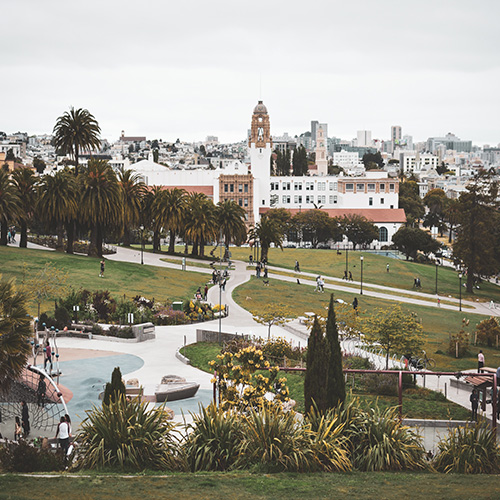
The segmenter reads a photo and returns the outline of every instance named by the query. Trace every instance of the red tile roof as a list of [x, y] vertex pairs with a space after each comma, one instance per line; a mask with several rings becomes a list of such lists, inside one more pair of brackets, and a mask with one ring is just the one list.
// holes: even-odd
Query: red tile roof
[[[326, 213], [331, 217], [341, 217], [345, 215], [349, 215], [354, 214], [363, 216], [375, 223], [406, 223], [406, 218], [404, 209], [328, 209], [322, 208], [321, 210]], [[305, 211], [307, 210], [295, 209], [287, 209], [291, 214], [293, 216], [301, 211]], [[270, 209], [266, 207], [262, 207], [258, 212], [262, 214], [265, 213]]]

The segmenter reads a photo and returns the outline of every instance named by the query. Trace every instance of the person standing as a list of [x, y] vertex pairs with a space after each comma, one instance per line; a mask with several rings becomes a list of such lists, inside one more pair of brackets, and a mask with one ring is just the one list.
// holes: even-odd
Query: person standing
[[350, 270], [349, 273], [349, 281], [351, 281], [352, 283], [353, 279], [352, 273]]
[[38, 385], [37, 390], [37, 404], [38, 406], [43, 408], [45, 403], [46, 391], [46, 384], [44, 379], [45, 379], [44, 375], [41, 374], [40, 376]]
[[296, 272], [300, 272], [300, 268], [298, 260], [296, 260], [295, 263], [295, 270]]
[[441, 307], [441, 300], [439, 297], [437, 300], [437, 307]]
[[485, 358], [483, 353], [481, 349], [478, 354], [478, 372], [482, 373], [483, 370], [482, 369], [484, 366]]
[[47, 362], [50, 363], [50, 373], [52, 373], [53, 364], [52, 361], [52, 353], [50, 344], [48, 339], [47, 338], [45, 345], [44, 352], [45, 350], [44, 363], [44, 370], [46, 370], [46, 366]]
[[22, 429], [21, 422], [19, 416], [16, 416], [15, 419], [15, 428], [14, 439], [15, 441], [19, 441], [22, 436]]
[[66, 457], [69, 446], [69, 437], [70, 439], [69, 425], [64, 416], [60, 417], [60, 422], [57, 429], [55, 438], [57, 439], [59, 435], [59, 444], [64, 455]]
[[352, 305], [353, 305], [353, 309], [357, 312], [358, 305], [358, 301], [357, 297], [354, 297]]
[[206, 284], [204, 288], [204, 300], [207, 301], [208, 289], [208, 285]]
[[100, 272], [99, 277], [103, 277], [105, 268], [105, 262], [104, 257], [100, 262]]
[[479, 402], [479, 396], [476, 388], [474, 388], [470, 396], [470, 398], [472, 413], [471, 419], [475, 421], [477, 421], [477, 413]]
[[264, 268], [264, 273], [263, 278], [266, 279], [268, 278], [268, 270], [267, 266], [265, 267]]
[[342, 279], [347, 281], [348, 279], [348, 275], [347, 270], [344, 270], [344, 275]]
[[386, 268], [386, 272], [389, 273], [389, 267], [390, 267], [388, 263], [387, 262]]
[[23, 400], [21, 403], [22, 409], [22, 414], [21, 418], [22, 422], [22, 426], [24, 433], [24, 437], [25, 439], [29, 435], [30, 431], [29, 412], [28, 407], [26, 401]]

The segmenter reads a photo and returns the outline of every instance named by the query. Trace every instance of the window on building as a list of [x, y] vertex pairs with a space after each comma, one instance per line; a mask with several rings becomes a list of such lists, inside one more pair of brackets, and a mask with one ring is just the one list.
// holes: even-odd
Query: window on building
[[238, 201], [239, 206], [243, 206], [243, 202], [242, 198], [239, 198]]
[[394, 205], [390, 205], [390, 209], [393, 209], [394, 207]]
[[390, 185], [389, 183], [389, 190], [390, 192], [394, 192], [395, 190], [395, 184], [391, 183]]
[[365, 185], [360, 183], [359, 182], [356, 186], [356, 190], [359, 191], [364, 191], [365, 187]]
[[244, 198], [243, 206], [246, 207], [248, 207], [248, 198]]
[[367, 188], [368, 191], [374, 192], [375, 190], [375, 184], [371, 183], [368, 183]]
[[248, 185], [246, 182], [244, 185], [244, 192], [247, 193], [248, 193]]
[[373, 198], [371, 197], [369, 197], [369, 206], [373, 206]]
[[380, 204], [384, 204], [385, 201], [384, 198], [380, 198]]
[[224, 184], [224, 192], [226, 192], [227, 194], [229, 187], [228, 189], [228, 184]]
[[326, 183], [324, 182], [319, 182], [318, 185], [318, 190], [320, 191], [324, 191], [326, 188]]
[[295, 183], [294, 186], [294, 190], [302, 190], [302, 183]]
[[241, 193], [243, 192], [243, 186], [244, 185], [240, 184], [238, 186], [238, 192]]
[[353, 192], [354, 190], [354, 184], [352, 183], [347, 183], [346, 186], [346, 191], [349, 192]]
[[234, 191], [234, 184], [231, 183], [229, 186], [230, 188], [230, 192], [233, 193]]
[[318, 203], [322, 204], [326, 203], [326, 196], [324, 195], [319, 195], [318, 198]]
[[283, 195], [282, 198], [282, 203], [286, 204], [291, 202], [291, 197], [288, 195]]
[[382, 226], [382, 227], [379, 228], [379, 242], [387, 242], [388, 240], [388, 232], [387, 228]]
[[306, 204], [310, 203], [314, 203], [314, 196], [312, 195], [307, 195], [306, 198]]
[[306, 186], [305, 189], [308, 190], [313, 190], [314, 188], [314, 183], [312, 182], [306, 182]]
[[385, 191], [385, 183], [381, 183], [380, 186], [380, 191]]

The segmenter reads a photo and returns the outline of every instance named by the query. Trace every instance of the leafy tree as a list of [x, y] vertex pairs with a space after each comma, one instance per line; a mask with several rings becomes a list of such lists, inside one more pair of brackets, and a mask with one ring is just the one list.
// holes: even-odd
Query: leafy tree
[[115, 225], [119, 223], [121, 214], [121, 206], [122, 198], [119, 185], [115, 174], [113, 170], [106, 161], [93, 159], [88, 162], [88, 167], [81, 177], [81, 207], [83, 220], [90, 226], [90, 243], [88, 252], [89, 256], [103, 256], [102, 249], [105, 227], [111, 225]]
[[446, 227], [444, 220], [444, 215], [447, 203], [447, 199], [446, 195], [442, 189], [431, 189], [426, 195], [423, 200], [424, 204], [428, 209], [428, 211], [424, 218], [423, 225], [426, 227], [437, 227], [442, 237], [443, 231]]
[[160, 236], [162, 227], [161, 212], [161, 204], [163, 189], [159, 186], [153, 186], [152, 190], [147, 190], [142, 198], [141, 209], [141, 218], [140, 222], [144, 225], [145, 228], [149, 228], [153, 233], [153, 252], [160, 251]]
[[115, 367], [112, 373], [111, 382], [106, 383], [103, 399], [103, 405], [108, 405], [111, 403], [115, 403], [119, 399], [125, 396], [126, 390], [125, 385], [122, 379], [122, 375], [119, 367]]
[[13, 152], [13, 151], [12, 147], [11, 149], [8, 149], [5, 157], [5, 161], [16, 161], [16, 158]]
[[216, 207], [216, 218], [217, 226], [221, 232], [227, 248], [233, 242], [238, 245], [244, 242], [247, 238], [245, 223], [245, 210], [232, 200], [225, 200], [218, 203]]
[[326, 242], [332, 239], [336, 240], [340, 238], [341, 233], [339, 227], [337, 219], [330, 218], [327, 213], [319, 209], [313, 209], [300, 212], [293, 216], [293, 225], [297, 232], [301, 232], [304, 240], [311, 241], [313, 248], [316, 248], [319, 243]]
[[330, 357], [331, 350], [320, 324], [316, 317], [313, 323], [308, 342], [307, 356], [306, 360], [307, 366], [304, 383], [304, 388], [305, 408], [307, 414], [315, 405], [320, 412], [326, 411], [329, 407], [328, 380]]
[[307, 153], [305, 148], [301, 145], [296, 149], [294, 150], [292, 160], [292, 167], [294, 176], [300, 176], [307, 175], [308, 171], [308, 166]]
[[291, 160], [290, 155], [290, 151], [287, 149], [285, 153], [281, 153], [278, 149], [275, 153], [276, 155], [276, 175], [281, 176], [286, 176], [290, 175], [290, 166]]
[[487, 344], [488, 347], [493, 347], [498, 341], [500, 334], [500, 327], [497, 320], [493, 317], [482, 321], [477, 325], [476, 332], [478, 342], [482, 344]]
[[402, 226], [394, 235], [392, 241], [396, 248], [406, 255], [406, 261], [410, 258], [415, 259], [417, 255], [418, 251], [420, 251], [426, 254], [437, 251], [440, 247], [440, 244], [428, 233], [418, 228]]
[[288, 306], [282, 304], [272, 303], [266, 305], [263, 309], [252, 313], [254, 321], [264, 325], [268, 326], [268, 339], [271, 339], [271, 327], [274, 325], [282, 326], [291, 320], [292, 313]]
[[380, 150], [376, 153], [365, 153], [362, 158], [362, 162], [367, 170], [376, 169], [382, 169], [384, 166], [384, 161], [381, 155]]
[[56, 250], [63, 251], [63, 240], [64, 226], [66, 226], [68, 237], [68, 244], [67, 249], [68, 253], [72, 253], [72, 242], [70, 238], [78, 209], [79, 195], [74, 177], [67, 170], [57, 171], [54, 175], [45, 175], [38, 187], [38, 194], [36, 204], [36, 211], [40, 216], [42, 221], [48, 224], [51, 228], [55, 229], [58, 237]]
[[459, 217], [459, 204], [458, 200], [452, 199], [448, 199], [447, 202], [444, 213], [444, 221], [448, 224], [449, 234], [448, 242], [452, 244], [453, 238], [453, 233], [454, 229], [458, 222]]
[[334, 304], [334, 298], [331, 293], [326, 326], [326, 339], [330, 352], [328, 368], [327, 385], [328, 408], [335, 408], [344, 402], [346, 396], [345, 385], [345, 381], [343, 371], [342, 354], [340, 346]]
[[357, 214], [346, 214], [339, 221], [340, 227], [342, 232], [353, 245], [354, 250], [357, 245], [365, 245], [370, 243], [379, 237], [379, 232], [376, 226], [369, 220], [365, 217]]
[[42, 175], [46, 167], [45, 161], [38, 157], [35, 157], [33, 160], [33, 166], [37, 172], [38, 173]]
[[128, 169], [120, 169], [118, 172], [118, 184], [120, 188], [121, 200], [121, 219], [123, 236], [125, 245], [130, 245], [130, 231], [131, 227], [136, 226], [139, 222], [143, 196], [146, 188], [139, 175]]
[[28, 222], [32, 217], [36, 199], [36, 184], [37, 180], [31, 168], [23, 167], [15, 170], [12, 175], [12, 182], [17, 191], [19, 202], [18, 220], [20, 224], [20, 240], [19, 245], [22, 249], [27, 247], [27, 236]]
[[268, 258], [268, 251], [272, 243], [277, 247], [283, 249], [283, 240], [284, 236], [283, 229], [278, 224], [278, 223], [269, 218], [263, 217], [255, 226], [251, 227], [248, 236], [249, 240], [259, 241], [261, 248], [261, 259], [263, 260]]
[[473, 293], [474, 280], [480, 275], [489, 275], [498, 271], [499, 259], [497, 252], [499, 220], [498, 207], [498, 182], [491, 174], [482, 172], [467, 186], [466, 192], [462, 193], [458, 201], [458, 224], [457, 236], [453, 246], [453, 254], [462, 261], [467, 270], [467, 278], [466, 285], [468, 293]]
[[407, 225], [416, 226], [418, 227], [418, 221], [424, 216], [425, 210], [422, 199], [420, 197], [418, 184], [414, 181], [407, 181], [399, 183], [399, 208], [404, 208], [407, 219]]
[[275, 208], [270, 210], [261, 217], [265, 218], [275, 222], [284, 233], [289, 230], [292, 222], [292, 217], [289, 210], [282, 208]]
[[182, 231], [186, 210], [186, 191], [178, 188], [163, 190], [158, 199], [158, 205], [156, 211], [158, 220], [166, 230], [170, 231], [170, 237], [168, 253], [172, 255], [175, 251], [175, 240], [178, 233]]
[[75, 175], [78, 175], [79, 169], [79, 157], [82, 152], [89, 151], [100, 146], [100, 141], [99, 137], [101, 130], [94, 116], [86, 109], [75, 109], [71, 107], [69, 112], [66, 112], [56, 120], [56, 124], [53, 131], [55, 147], [64, 154], [68, 154], [74, 159], [75, 165]]
[[11, 382], [20, 376], [26, 363], [31, 350], [29, 342], [30, 336], [30, 322], [26, 306], [26, 296], [21, 292], [15, 290], [14, 281], [0, 280], [0, 392], [7, 390]]
[[1, 169], [0, 174], [0, 226], [1, 224], [0, 233], [0, 245], [6, 246], [8, 241], [8, 229], [9, 223], [16, 219], [17, 216], [20, 209], [20, 201], [15, 187], [10, 180], [7, 172]]
[[363, 320], [365, 340], [369, 343], [380, 345], [386, 354], [386, 369], [389, 369], [389, 361], [390, 355], [395, 353], [403, 355], [407, 355], [416, 352], [420, 349], [423, 342], [422, 335], [422, 327], [415, 313], [403, 310], [400, 305], [397, 304], [387, 308], [377, 308], [372, 314]]

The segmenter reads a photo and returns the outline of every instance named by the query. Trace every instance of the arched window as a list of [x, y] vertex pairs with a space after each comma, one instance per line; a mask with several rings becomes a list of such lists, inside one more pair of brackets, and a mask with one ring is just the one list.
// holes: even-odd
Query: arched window
[[388, 240], [388, 232], [387, 228], [383, 227], [380, 227], [379, 230], [379, 242], [387, 242]]

